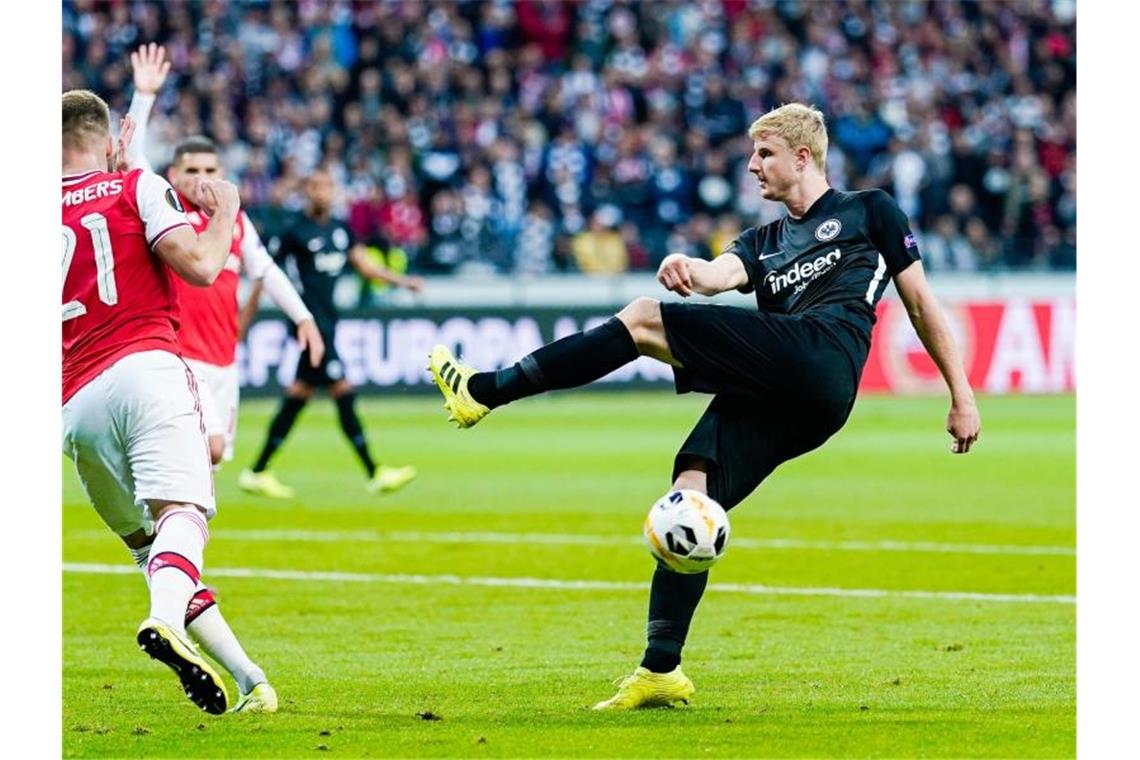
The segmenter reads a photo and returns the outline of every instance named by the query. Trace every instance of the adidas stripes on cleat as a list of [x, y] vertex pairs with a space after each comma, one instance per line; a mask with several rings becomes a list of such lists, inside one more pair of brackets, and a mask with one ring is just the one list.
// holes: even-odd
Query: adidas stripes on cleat
[[448, 349], [441, 345], [436, 345], [431, 352], [428, 368], [431, 372], [434, 380], [444, 397], [444, 407], [449, 413], [449, 421], [455, 422], [459, 428], [472, 427], [490, 412], [489, 408], [474, 399], [467, 388], [468, 379], [477, 371], [458, 362]]

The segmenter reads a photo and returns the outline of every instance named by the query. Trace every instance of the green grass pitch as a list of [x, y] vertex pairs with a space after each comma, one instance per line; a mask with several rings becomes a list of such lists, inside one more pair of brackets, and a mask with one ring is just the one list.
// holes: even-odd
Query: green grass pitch
[[642, 651], [650, 557], [636, 539], [647, 507], [668, 487], [671, 457], [708, 399], [659, 393], [571, 393], [522, 401], [466, 432], [450, 429], [435, 397], [367, 399], [360, 407], [377, 459], [418, 465], [420, 478], [393, 497], [371, 497], [329, 402], [319, 398], [307, 408], [273, 467], [299, 494], [285, 503], [249, 497], [235, 488], [237, 473], [254, 457], [275, 404], [258, 400], [243, 405], [237, 456], [217, 477], [220, 512], [212, 524], [205, 575], [246, 647], [267, 672], [283, 700], [278, 715], [210, 717], [184, 699], [172, 674], [137, 651], [132, 634], [148, 608], [141, 574], [110, 572], [131, 567], [128, 554], [89, 508], [68, 462], [64, 460], [64, 590], [63, 749], [66, 756], [198, 757], [281, 756], [879, 756], [1059, 757], [1075, 755], [1075, 417], [1073, 396], [983, 398], [983, 439], [970, 456], [952, 456], [944, 430], [944, 399], [862, 397], [847, 427], [822, 448], [783, 466], [731, 515], [733, 538], [695, 619], [684, 664], [698, 691], [689, 707], [621, 714], [593, 713], [588, 706], [612, 694], [612, 680], [632, 671]]

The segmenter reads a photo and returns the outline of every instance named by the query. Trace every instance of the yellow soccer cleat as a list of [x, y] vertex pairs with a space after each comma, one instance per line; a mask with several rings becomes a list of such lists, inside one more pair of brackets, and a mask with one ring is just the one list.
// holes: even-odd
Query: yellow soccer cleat
[[275, 499], [289, 499], [294, 497], [295, 492], [293, 488], [283, 484], [271, 473], [267, 471], [256, 473], [250, 470], [243, 470], [239, 476], [238, 485], [243, 491]]
[[188, 698], [204, 711], [217, 715], [224, 714], [228, 706], [228, 697], [223, 681], [198, 651], [194, 644], [161, 621], [155, 618], [149, 618], [140, 625], [136, 638], [140, 648], [152, 658], [168, 666], [178, 675], [184, 692]]
[[278, 700], [275, 690], [268, 682], [255, 685], [248, 694], [242, 695], [232, 712], [261, 713], [275, 713], [278, 709]]
[[669, 673], [654, 673], [643, 667], [638, 667], [633, 674], [621, 680], [616, 694], [611, 698], [595, 705], [593, 710], [629, 710], [653, 707], [670, 707], [676, 702], [688, 703], [695, 690], [689, 678], [685, 676], [679, 666]]
[[447, 348], [442, 345], [437, 345], [432, 349], [428, 368], [445, 399], [444, 407], [449, 413], [448, 420], [456, 423], [459, 428], [468, 428], [473, 426], [489, 413], [490, 409], [473, 398], [467, 388], [468, 379], [476, 373], [475, 369], [459, 363]]
[[367, 487], [370, 492], [383, 494], [395, 492], [406, 485], [416, 477], [417, 471], [415, 467], [410, 465], [406, 466], [392, 467], [380, 465], [377, 469], [373, 477], [368, 483]]

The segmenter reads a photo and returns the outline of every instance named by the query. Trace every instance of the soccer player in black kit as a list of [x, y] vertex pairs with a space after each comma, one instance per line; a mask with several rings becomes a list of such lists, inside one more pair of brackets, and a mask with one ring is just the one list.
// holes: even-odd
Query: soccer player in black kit
[[[748, 168], [760, 184], [763, 197], [786, 204], [788, 217], [744, 232], [713, 262], [672, 254], [663, 260], [656, 278], [666, 288], [681, 295], [713, 295], [735, 289], [756, 294], [757, 309], [708, 304], [662, 303], [647, 297], [638, 298], [603, 325], [544, 346], [512, 366], [495, 372], [479, 372], [458, 362], [443, 345], [433, 349], [429, 366], [454, 421], [467, 428], [498, 406], [544, 391], [586, 385], [644, 354], [673, 365], [677, 392], [694, 391], [713, 394], [711, 403], [675, 456], [672, 488], [702, 490], [729, 510], [746, 497], [780, 464], [820, 446], [843, 426], [852, 408], [870, 344], [875, 305], [892, 277], [916, 331], [950, 388], [951, 404], [946, 426], [954, 453], [966, 453], [979, 436], [981, 420], [952, 335], [924, 276], [919, 254], [906, 218], [892, 198], [881, 190], [842, 192], [829, 188], [824, 171], [828, 137], [821, 112], [796, 102], [766, 113], [749, 127], [755, 147]], [[622, 682], [616, 695], [594, 709], [634, 709], [689, 701], [695, 687], [680, 669], [681, 652], [695, 609], [704, 591], [708, 573], [681, 575], [658, 563], [651, 581], [646, 649], [640, 666]]]
[[354, 388], [344, 377], [343, 367], [336, 352], [334, 338], [338, 312], [333, 299], [334, 284], [349, 264], [364, 277], [375, 278], [418, 292], [423, 282], [417, 277], [400, 276], [371, 262], [363, 246], [355, 242], [349, 228], [331, 215], [334, 187], [331, 175], [319, 169], [307, 179], [305, 187], [308, 205], [305, 211], [296, 215], [276, 241], [270, 240], [270, 250], [280, 260], [292, 258], [299, 276], [306, 303], [310, 308], [325, 345], [325, 354], [317, 367], [313, 367], [306, 349], [299, 358], [295, 380], [286, 390], [280, 406], [269, 427], [267, 438], [253, 467], [240, 473], [239, 486], [246, 491], [276, 498], [292, 498], [294, 489], [279, 482], [267, 468], [272, 457], [284, 441], [302, 409], [318, 387], [325, 387], [336, 404], [341, 428], [352, 444], [367, 474], [369, 491], [384, 493], [399, 489], [415, 477], [415, 467], [377, 465], [371, 457], [361, 423], [356, 413]]

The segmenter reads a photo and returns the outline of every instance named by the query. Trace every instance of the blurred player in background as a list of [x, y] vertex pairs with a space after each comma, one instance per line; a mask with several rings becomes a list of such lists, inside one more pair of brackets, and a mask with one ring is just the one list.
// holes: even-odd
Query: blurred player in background
[[313, 312], [326, 349], [319, 362], [309, 348], [302, 352], [294, 381], [286, 390], [281, 404], [269, 427], [267, 439], [253, 467], [241, 474], [239, 485], [246, 491], [276, 498], [291, 498], [294, 493], [292, 488], [281, 483], [266, 467], [284, 441], [301, 411], [318, 387], [325, 387], [336, 404], [340, 426], [352, 445], [365, 470], [370, 492], [386, 493], [397, 490], [416, 477], [415, 467], [378, 465], [371, 456], [362, 425], [356, 412], [354, 387], [345, 379], [343, 368], [335, 349], [334, 340], [338, 311], [333, 299], [335, 282], [350, 264], [362, 277], [374, 278], [417, 292], [423, 287], [420, 278], [399, 275], [371, 261], [363, 245], [355, 241], [347, 225], [331, 216], [335, 184], [327, 171], [317, 170], [306, 181], [307, 208], [284, 225], [284, 232], [269, 244], [278, 260], [293, 259], [306, 300]]
[[[823, 116], [817, 109], [793, 102], [765, 114], [749, 128], [754, 150], [748, 166], [764, 198], [786, 204], [788, 217], [741, 233], [713, 262], [674, 253], [663, 259], [656, 278], [667, 289], [686, 297], [696, 293], [708, 296], [733, 290], [756, 293], [757, 310], [711, 304], [663, 303], [643, 296], [600, 327], [561, 339], [526, 356], [507, 369], [480, 373], [458, 362], [443, 345], [434, 348], [429, 365], [453, 421], [468, 428], [498, 406], [542, 392], [588, 384], [644, 354], [674, 366], [676, 390], [716, 394], [675, 458], [672, 489], [698, 489], [730, 509], [744, 499], [780, 464], [819, 447], [844, 425], [854, 404], [859, 381], [869, 351], [876, 306], [892, 277], [916, 331], [950, 388], [951, 404], [946, 426], [954, 453], [967, 453], [980, 434], [980, 417], [951, 331], [927, 283], [908, 219], [891, 196], [880, 190], [844, 192], [830, 188], [825, 172], [828, 138]], [[680, 669], [681, 653], [696, 608], [707, 584], [708, 574], [680, 575], [659, 562], [651, 582], [646, 649], [639, 668], [622, 682], [615, 696], [596, 705], [595, 709], [631, 709], [687, 702], [695, 688]]]
[[[297, 327], [297, 339], [303, 350], [307, 348], [314, 367], [320, 363], [325, 347], [313, 317], [284, 272], [273, 262], [245, 211], [239, 212], [226, 265], [211, 288], [194, 288], [176, 280], [180, 306], [179, 339], [184, 357], [199, 379], [212, 461], [216, 464], [233, 459], [240, 386], [236, 350], [239, 339], [239, 273], [243, 273], [255, 283], [245, 310], [246, 314], [255, 311], [262, 288]], [[178, 193], [191, 224], [199, 233], [209, 223], [209, 216], [193, 202], [200, 181], [226, 178], [215, 143], [199, 135], [179, 142], [166, 176]], [[152, 44], [142, 46], [131, 55], [135, 89], [129, 112], [136, 125], [135, 138], [127, 145], [132, 165], [150, 170], [144, 152], [149, 112], [170, 68], [163, 47]]]
[[[146, 170], [108, 171], [113, 150], [107, 103], [90, 91], [72, 90], [62, 95], [63, 339], [62, 384], [63, 452], [73, 460], [85, 491], [101, 518], [125, 543], [148, 578], [151, 610], [135, 636], [141, 649], [176, 672], [187, 696], [202, 709], [220, 715], [230, 704], [223, 682], [187, 636], [188, 629], [220, 661], [247, 658], [218, 611], [213, 595], [201, 582], [207, 522], [216, 512], [211, 466], [194, 374], [179, 356], [176, 278], [202, 288], [213, 283], [225, 264], [239, 207], [237, 187], [221, 181], [204, 181], [196, 187], [195, 204], [211, 211], [211, 220], [198, 235], [190, 225], [175, 193], [166, 181]], [[262, 672], [249, 662], [249, 692], [259, 685], [261, 695], [246, 694], [237, 709], [276, 709], [276, 699]], [[212, 647], [219, 624], [223, 629], [220, 658]], [[130, 140], [130, 119], [125, 119], [119, 148]]]

